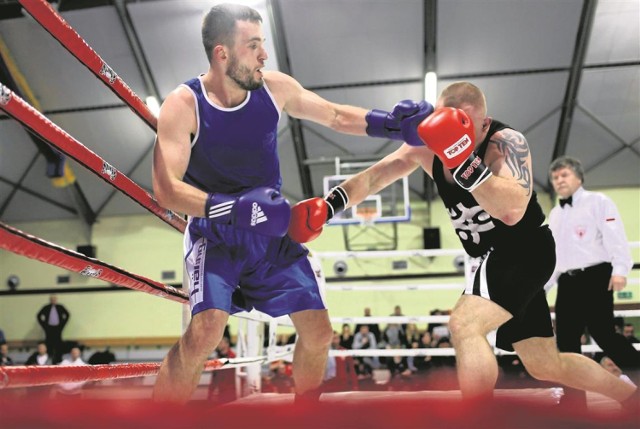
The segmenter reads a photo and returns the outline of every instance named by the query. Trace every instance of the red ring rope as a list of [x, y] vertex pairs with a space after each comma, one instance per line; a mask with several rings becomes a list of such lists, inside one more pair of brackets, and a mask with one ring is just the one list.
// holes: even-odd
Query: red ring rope
[[108, 163], [102, 158], [78, 141], [42, 114], [4, 85], [0, 84], [0, 108], [16, 120], [49, 143], [93, 172], [106, 182], [123, 192], [137, 203], [148, 210], [179, 231], [184, 232], [186, 225], [186, 221], [172, 211], [160, 207], [151, 195], [128, 177]]
[[22, 7], [33, 16], [33, 18], [75, 57], [100, 79], [143, 120], [155, 131], [157, 127], [157, 119], [147, 106], [129, 87], [65, 20], [60, 16], [46, 0], [19, 0]]
[[171, 299], [183, 303], [189, 303], [189, 298], [185, 292], [138, 275], [132, 274], [122, 269], [92, 258], [43, 240], [0, 222], [0, 247], [15, 253], [91, 277], [132, 289]]
[[[23, 366], [0, 366], [0, 389], [8, 388], [36, 386], [63, 383], [140, 377], [156, 375], [160, 368], [161, 363], [138, 363], [134, 364], [109, 364], [74, 366], [37, 365]], [[234, 364], [224, 360], [211, 360], [204, 363], [204, 371], [211, 371]]]

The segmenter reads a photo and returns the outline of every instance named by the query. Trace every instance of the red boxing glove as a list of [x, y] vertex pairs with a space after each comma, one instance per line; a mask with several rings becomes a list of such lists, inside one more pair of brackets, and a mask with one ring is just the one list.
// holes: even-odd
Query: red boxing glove
[[291, 239], [299, 243], [305, 243], [313, 240], [321, 234], [324, 226], [328, 219], [328, 203], [322, 198], [317, 197], [305, 200], [294, 205], [291, 209], [291, 216], [289, 224], [288, 233]]
[[446, 168], [453, 169], [457, 167], [465, 161], [473, 151], [475, 138], [473, 124], [471, 120], [463, 110], [448, 107], [438, 109], [419, 124], [418, 129], [418, 134], [423, 141], [440, 159]]
[[456, 183], [467, 191], [471, 192], [492, 176], [491, 172], [473, 150], [475, 139], [473, 122], [463, 110], [450, 107], [444, 107], [439, 109], [422, 121], [418, 127], [418, 134], [423, 141], [438, 157], [446, 168], [450, 170]]

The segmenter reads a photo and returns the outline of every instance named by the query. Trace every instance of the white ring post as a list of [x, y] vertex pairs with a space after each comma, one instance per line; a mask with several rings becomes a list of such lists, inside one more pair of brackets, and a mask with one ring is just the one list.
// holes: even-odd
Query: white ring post
[[[247, 334], [246, 338], [247, 342], [246, 349], [247, 356], [258, 356], [262, 354], [262, 344], [261, 340], [262, 336], [258, 330], [263, 326], [262, 323], [252, 320], [247, 320]], [[247, 379], [246, 377], [248, 392], [249, 394], [261, 392], [261, 363], [257, 363], [252, 365], [247, 366], [246, 371]]]

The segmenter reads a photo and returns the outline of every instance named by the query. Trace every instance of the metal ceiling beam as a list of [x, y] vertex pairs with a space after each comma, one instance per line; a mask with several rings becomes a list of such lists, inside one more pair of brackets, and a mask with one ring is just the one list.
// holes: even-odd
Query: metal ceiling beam
[[[267, 7], [269, 15], [276, 53], [280, 70], [289, 75], [293, 75], [289, 58], [289, 53], [286, 41], [280, 3], [280, 0], [267, 0]], [[310, 198], [314, 196], [310, 170], [309, 166], [305, 164], [307, 158], [307, 154], [301, 122], [299, 119], [289, 116], [290, 129], [292, 136], [295, 154], [297, 162], [304, 198]]]
[[[438, 76], [439, 80], [467, 80], [481, 78], [501, 77], [510, 76], [523, 76], [543, 74], [565, 72], [571, 71], [571, 67], [554, 67], [549, 68], [514, 70], [495, 71], [471, 73], [449, 74], [442, 74]], [[340, 84], [331, 84], [306, 87], [308, 89], [314, 91], [368, 87], [392, 85], [414, 84], [423, 82], [424, 76], [423, 77], [389, 80], [355, 82]], [[583, 69], [595, 70], [611, 68], [630, 67], [635, 67], [640, 66], [640, 61], [621, 61], [609, 63], [597, 63], [583, 66]]]
[[580, 21], [576, 38], [572, 62], [563, 103], [557, 136], [553, 152], [552, 160], [565, 154], [567, 146], [573, 118], [577, 95], [583, 70], [586, 53], [597, 6], [597, 0], [584, 0]]
[[18, 191], [22, 191], [30, 195], [46, 202], [70, 213], [77, 215], [77, 210], [60, 202], [38, 192], [32, 190], [22, 185], [25, 178], [37, 159], [40, 155], [40, 153], [36, 153], [30, 164], [21, 177], [18, 182], [14, 182], [1, 176], [0, 177], [0, 182], [7, 184], [13, 188], [9, 195], [0, 208], [0, 218], [2, 218], [13, 197]]
[[[51, 179], [52, 186], [65, 187], [76, 208], [76, 213], [86, 226], [90, 235], [90, 227], [95, 221], [96, 217], [81, 188], [77, 182], [65, 156], [56, 149], [51, 146], [43, 139], [25, 127], [23, 127], [32, 141], [46, 160], [46, 176]], [[37, 110], [41, 110], [39, 103], [33, 94], [26, 80], [22, 75], [4, 43], [0, 40], [1, 44], [0, 65], [0, 78], [15, 94], [29, 102]], [[4, 212], [6, 208], [11, 202], [19, 187], [15, 187], [5, 201], [0, 212]], [[17, 185], [21, 186], [34, 164], [35, 158], [24, 172]], [[46, 202], [50, 202], [50, 199], [41, 199]]]
[[148, 95], [154, 96], [161, 103], [162, 99], [156, 82], [151, 72], [150, 66], [146, 57], [138, 35], [133, 24], [133, 22], [126, 6], [126, 0], [114, 0], [113, 3], [130, 47], [135, 61], [141, 74], [143, 82]]
[[640, 156], [640, 152], [635, 148], [633, 146], [637, 140], [628, 143], [618, 134], [608, 126], [594, 114], [585, 107], [578, 103], [576, 107], [616, 140], [623, 146], [618, 149], [623, 149], [628, 148]]

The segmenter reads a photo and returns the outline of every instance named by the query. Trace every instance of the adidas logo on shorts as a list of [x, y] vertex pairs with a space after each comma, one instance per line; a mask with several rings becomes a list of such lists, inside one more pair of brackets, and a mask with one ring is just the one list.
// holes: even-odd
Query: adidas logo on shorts
[[255, 226], [260, 223], [264, 222], [268, 220], [267, 216], [264, 213], [261, 207], [255, 202], [252, 204], [251, 223], [250, 221], [251, 226]]

